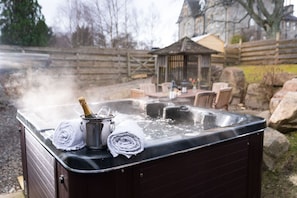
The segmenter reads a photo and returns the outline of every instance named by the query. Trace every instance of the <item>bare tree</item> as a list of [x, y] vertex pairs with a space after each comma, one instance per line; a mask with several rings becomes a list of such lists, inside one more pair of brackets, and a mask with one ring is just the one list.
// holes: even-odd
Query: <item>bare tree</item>
[[[93, 42], [87, 42], [88, 43], [92, 43], [96, 46], [101, 47], [124, 48], [136, 48], [136, 44], [135, 39], [139, 34], [139, 27], [140, 22], [138, 18], [138, 13], [135, 8], [132, 0], [67, 0], [61, 8], [60, 7], [59, 13], [67, 24], [63, 27], [73, 36], [68, 40], [72, 40], [76, 46], [79, 44], [86, 42], [79, 40], [81, 37], [85, 39], [85, 35], [79, 35], [87, 33], [93, 40]], [[83, 30], [89, 30], [87, 31], [81, 31]], [[74, 39], [77, 39], [75, 42]]]
[[[86, 43], [85, 41], [81, 40], [82, 39], [87, 39], [89, 44], [94, 43], [89, 40], [93, 39], [93, 26], [94, 22], [93, 17], [91, 14], [91, 9], [87, 2], [86, 1], [76, 0], [69, 0], [59, 8], [59, 13], [61, 16], [66, 22], [67, 23], [65, 28], [71, 36], [70, 40], [72, 41], [74, 47], [75, 46], [79, 46], [79, 44]], [[83, 30], [88, 30], [86, 31], [81, 31]], [[85, 35], [82, 34], [87, 34]]]
[[157, 34], [156, 25], [157, 25], [160, 18], [159, 14], [155, 11], [154, 7], [155, 7], [154, 3], [152, 3], [149, 8], [152, 11], [149, 14], [147, 21], [146, 19], [147, 23], [148, 30], [149, 36], [149, 40], [150, 38], [149, 44], [150, 48], [154, 47], [154, 41], [156, 41], [156, 32]]
[[141, 10], [140, 9], [141, 15], [137, 17], [132, 17], [136, 20], [137, 20], [136, 24], [141, 24], [140, 28], [139, 28], [137, 33], [138, 33], [139, 42], [138, 44], [140, 48], [145, 49], [150, 49], [153, 47], [157, 47], [155, 46], [154, 46], [156, 42], [159, 38], [160, 31], [157, 31], [157, 29], [160, 24], [160, 15], [154, 3], [150, 3], [146, 8], [145, 10]]
[[[284, 0], [234, 0], [244, 7], [245, 9], [248, 13], [254, 20], [257, 24], [265, 30], [269, 38], [275, 38], [276, 33], [280, 32], [280, 25], [281, 21], [284, 16], [285, 12], [284, 11]], [[268, 4], [269, 2], [272, 7], [272, 9], [268, 10], [267, 2]]]
[[92, 10], [94, 21], [94, 30], [95, 34], [94, 35], [95, 41], [97, 46], [102, 47], [107, 47], [106, 35], [105, 32], [107, 31], [106, 28], [106, 19], [104, 10], [101, 4], [101, 1], [97, 0], [93, 0], [92, 2], [93, 6], [93, 10]]
[[113, 48], [131, 48], [131, 45], [135, 47], [135, 43], [133, 38], [134, 36], [132, 33], [135, 25], [131, 24], [135, 21], [131, 20], [133, 11], [133, 6], [130, 5], [128, 0], [107, 0], [103, 1], [97, 0], [92, 0], [95, 6], [94, 15], [96, 27], [99, 31], [101, 35], [104, 35], [110, 45], [106, 45]]

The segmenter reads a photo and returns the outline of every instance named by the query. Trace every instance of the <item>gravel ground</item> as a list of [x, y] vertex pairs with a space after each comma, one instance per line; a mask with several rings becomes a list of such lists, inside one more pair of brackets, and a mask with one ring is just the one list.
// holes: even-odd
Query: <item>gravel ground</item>
[[16, 119], [16, 108], [7, 101], [5, 97], [1, 97], [0, 104], [0, 126], [1, 124], [0, 133], [0, 193], [11, 193], [17, 191], [21, 189], [18, 182], [17, 177], [22, 175], [21, 153], [20, 144], [20, 135], [18, 129], [18, 123]]
[[9, 76], [1, 70], [0, 75], [0, 195], [6, 193], [12, 193], [21, 190], [17, 177], [22, 175], [21, 151], [20, 146], [20, 135], [19, 131], [18, 122], [16, 118], [16, 114], [17, 110], [12, 103], [12, 101], [3, 87]]

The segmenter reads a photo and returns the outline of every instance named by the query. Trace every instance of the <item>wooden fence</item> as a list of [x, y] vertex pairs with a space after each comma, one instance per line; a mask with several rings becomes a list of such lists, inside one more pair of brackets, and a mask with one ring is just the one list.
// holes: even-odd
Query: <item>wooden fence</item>
[[256, 65], [279, 64], [297, 64], [297, 38], [292, 40], [267, 40], [263, 41], [245, 42], [239, 44], [233, 45], [228, 45], [225, 49], [226, 53], [225, 54], [226, 59], [226, 63], [246, 65]]
[[[51, 62], [47, 67], [41, 67], [59, 81], [59, 79], [75, 78], [77, 83], [82, 87], [87, 86], [96, 86], [113, 84], [127, 81], [131, 79], [154, 75], [156, 73], [155, 64], [155, 57], [149, 54], [149, 51], [141, 50], [109, 49], [103, 49], [87, 47], [83, 48], [75, 48], [71, 49], [28, 47], [20, 47], [0, 45], [0, 52], [16, 52], [25, 53], [48, 54], [50, 58]], [[236, 65], [240, 64], [245, 65], [289, 64], [297, 64], [297, 39], [292, 40], [271, 40], [250, 42], [246, 42], [239, 44], [226, 46], [225, 53], [218, 54], [211, 57], [212, 64], [221, 65]]]
[[51, 62], [47, 67], [40, 65], [40, 67], [54, 78], [59, 79], [75, 78], [77, 83], [81, 86], [90, 86], [94, 85], [96, 86], [113, 84], [129, 80], [130, 79], [148, 76], [155, 74], [155, 57], [149, 54], [148, 51], [140, 50], [103, 49], [86, 47], [86, 48], [61, 49], [57, 48], [49, 48], [27, 47], [24, 48], [8, 46], [0, 46], [0, 52], [14, 52], [29, 53], [48, 54]]

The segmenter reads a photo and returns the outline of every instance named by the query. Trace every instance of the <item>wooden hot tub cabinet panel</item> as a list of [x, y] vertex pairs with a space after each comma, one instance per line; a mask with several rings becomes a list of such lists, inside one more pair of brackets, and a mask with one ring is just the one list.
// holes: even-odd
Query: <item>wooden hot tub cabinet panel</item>
[[25, 132], [26, 150], [26, 157], [27, 175], [28, 193], [29, 197], [34, 197], [51, 198], [56, 197], [56, 182], [55, 180], [56, 176], [55, 171], [56, 173], [55, 166], [55, 159], [36, 139], [30, 132]]
[[158, 197], [243, 197], [247, 197], [247, 192], [252, 189], [247, 185], [248, 161], [249, 146], [248, 144], [249, 138], [245, 137], [240, 140], [236, 140], [214, 145], [193, 151], [162, 159], [156, 162], [151, 162], [142, 166], [139, 170], [139, 182], [138, 186], [139, 190], [135, 197], [147, 198]]
[[128, 168], [101, 173], [95, 174], [84, 174], [71, 172], [67, 170], [59, 164], [57, 166], [57, 174], [60, 178], [63, 177], [64, 182], [59, 181], [58, 186], [58, 191], [59, 197], [68, 198], [82, 198], [80, 197], [88, 198], [99, 197], [99, 196], [111, 198], [133, 197], [133, 175], [132, 168]]
[[254, 191], [248, 191], [248, 197], [260, 197], [261, 193], [261, 184], [262, 176], [261, 172], [262, 172], [263, 151], [263, 143], [264, 133], [257, 133], [257, 134], [250, 136], [249, 137], [249, 152], [248, 159], [249, 157], [248, 164], [249, 162], [248, 167], [249, 167], [248, 172], [248, 185]]
[[170, 198], [187, 197], [202, 197], [255, 198], [260, 197], [262, 153], [262, 145], [263, 133], [257, 133], [252, 135], [243, 137], [183, 153], [144, 163], [118, 170], [94, 174], [83, 174], [70, 172], [58, 164], [57, 168], [58, 176], [63, 176], [65, 181], [58, 183], [58, 189], [59, 197], [70, 198], [104, 196], [111, 198], [120, 198], [124, 197], [135, 198], [145, 198], [166, 197]]
[[20, 136], [21, 153], [22, 166], [23, 174], [23, 179], [24, 193], [26, 197], [27, 195], [27, 182], [28, 178], [27, 173], [27, 165], [26, 160], [27, 162], [26, 153], [26, 148], [25, 133], [25, 129], [24, 125], [20, 124], [19, 128]]

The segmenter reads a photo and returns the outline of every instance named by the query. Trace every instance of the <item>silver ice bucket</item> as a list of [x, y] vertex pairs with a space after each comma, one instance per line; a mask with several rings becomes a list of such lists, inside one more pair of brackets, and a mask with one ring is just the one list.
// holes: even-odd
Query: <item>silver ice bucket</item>
[[107, 137], [112, 133], [114, 129], [114, 125], [113, 116], [106, 117], [102, 118], [101, 117], [91, 118], [87, 118], [83, 116], [82, 117], [83, 121], [84, 119], [86, 134], [86, 147], [90, 149], [105, 149], [107, 144]]

